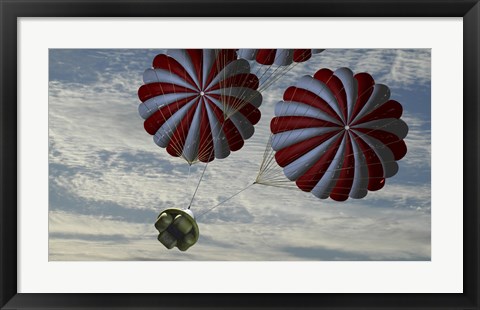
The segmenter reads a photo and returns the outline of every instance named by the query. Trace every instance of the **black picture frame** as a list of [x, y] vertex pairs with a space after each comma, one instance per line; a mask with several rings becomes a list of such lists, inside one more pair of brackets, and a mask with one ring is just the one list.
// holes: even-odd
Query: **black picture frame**
[[[0, 93], [1, 97], [0, 156], [1, 196], [0, 217], [0, 309], [116, 309], [120, 308], [145, 309], [287, 309], [479, 309], [479, 197], [478, 193], [479, 169], [478, 161], [479, 151], [479, 109], [480, 7], [479, 0], [421, 0], [417, 1], [401, 0], [310, 0], [242, 0], [226, 1], [214, 0], [144, 0], [140, 1], [130, 0], [99, 1], [89, 0], [25, 0], [0, 0], [1, 38], [1, 55], [0, 62], [1, 74]], [[464, 183], [463, 279], [464, 293], [460, 294], [26, 294], [17, 292], [17, 80], [17, 18], [23, 17], [182, 17], [392, 17], [463, 17], [464, 127]]]

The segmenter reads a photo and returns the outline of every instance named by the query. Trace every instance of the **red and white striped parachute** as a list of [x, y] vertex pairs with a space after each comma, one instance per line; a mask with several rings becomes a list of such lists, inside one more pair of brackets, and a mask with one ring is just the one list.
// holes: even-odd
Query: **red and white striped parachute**
[[[328, 69], [322, 69], [316, 72], [314, 76], [304, 76], [284, 92], [283, 101], [276, 103], [275, 115], [270, 124], [272, 135], [270, 143], [277, 163], [283, 170], [284, 175], [291, 181], [295, 181], [297, 187], [323, 199], [329, 197], [340, 202], [350, 198], [364, 198], [369, 190], [374, 191], [381, 189], [385, 183], [385, 179], [394, 176], [398, 170], [397, 161], [404, 157], [407, 151], [404, 140], [408, 131], [408, 126], [400, 118], [403, 111], [401, 104], [394, 100], [390, 100], [390, 91], [387, 86], [375, 83], [374, 79], [367, 73], [354, 74], [349, 68], [341, 68], [333, 72]], [[261, 170], [258, 183], [268, 184], [269, 178]]]
[[237, 53], [239, 58], [248, 60], [251, 64], [253, 73], [258, 76], [260, 83], [259, 91], [263, 92], [281, 78], [298, 64], [305, 62], [311, 58], [312, 54], [321, 53], [325, 49], [239, 49]]
[[292, 64], [293, 62], [300, 63], [306, 61], [311, 58], [312, 54], [319, 53], [325, 50], [323, 49], [239, 49], [238, 54], [239, 58], [250, 60], [254, 60], [260, 64], [265, 65], [270, 65], [274, 64], [278, 66], [286, 66]]
[[166, 149], [170, 155], [183, 158], [190, 164], [197, 161], [209, 162], [216, 158], [225, 158], [233, 151], [241, 149], [245, 141], [254, 134], [254, 126], [259, 120], [261, 115], [258, 109], [262, 101], [262, 96], [257, 90], [259, 83], [258, 78], [250, 72], [250, 66], [247, 60], [237, 59], [236, 50], [188, 49], [186, 50], [168, 50], [166, 54], [158, 54], [153, 61], [153, 67], [145, 71], [143, 76], [144, 84], [138, 89], [138, 96], [142, 102], [138, 108], [140, 116], [145, 119], [144, 126], [146, 131], [153, 136], [155, 144]]

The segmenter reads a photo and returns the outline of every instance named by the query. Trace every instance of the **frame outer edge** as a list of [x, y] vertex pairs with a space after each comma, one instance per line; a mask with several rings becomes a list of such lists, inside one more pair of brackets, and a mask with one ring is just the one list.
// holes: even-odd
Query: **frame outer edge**
[[[17, 75], [16, 66], [17, 62], [16, 15], [21, 12], [20, 5], [41, 3], [43, 1], [19, 1], [17, 5], [11, 1], [0, 0], [1, 35], [0, 40], [0, 100], [0, 147], [1, 151], [0, 156], [0, 197], [2, 205], [0, 209], [0, 279], [0, 308], [7, 309], [43, 308], [39, 296], [45, 294], [17, 294], [17, 246], [16, 242], [17, 222], [16, 208], [17, 202], [17, 131], [17, 96], [16, 89]], [[465, 106], [464, 115], [465, 123], [470, 126], [468, 135], [464, 134], [464, 161], [472, 165], [470, 170], [464, 170], [464, 188], [468, 190], [464, 196], [464, 205], [472, 208], [465, 208], [464, 217], [464, 249], [469, 248], [475, 251], [464, 257], [464, 267], [468, 267], [469, 274], [464, 278], [464, 297], [468, 299], [469, 305], [456, 305], [453, 309], [479, 309], [478, 299], [479, 265], [479, 235], [478, 218], [479, 196], [477, 192], [480, 172], [478, 162], [480, 148], [479, 133], [480, 129], [479, 98], [479, 77], [480, 51], [479, 30], [480, 6], [478, 2], [464, 15], [464, 103], [471, 103]], [[114, 309], [108, 301], [104, 299], [95, 305], [87, 302], [83, 304], [90, 309]], [[60, 305], [48, 297], [44, 296], [51, 301], [42, 304], [49, 308], [63, 309], [68, 303]], [[143, 305], [137, 308], [127, 302], [121, 308], [142, 309], [154, 308]], [[392, 304], [389, 309], [399, 309], [414, 308], [405, 305], [397, 307]], [[192, 305], [181, 309], [193, 309]], [[250, 310], [261, 308], [251, 306]], [[131, 296], [133, 301], [139, 296]], [[421, 309], [434, 309], [427, 306]], [[42, 12], [33, 15], [42, 16]], [[174, 309], [168, 306], [163, 309]], [[8, 306], [2, 308], [9, 301]], [[467, 1], [461, 4], [466, 5]]]
[[468, 163], [472, 169], [464, 169], [464, 206], [471, 206], [469, 207], [464, 207], [464, 228], [463, 232], [464, 240], [463, 245], [465, 254], [465, 249], [471, 249], [470, 255], [464, 255], [464, 270], [468, 270], [468, 273], [464, 271], [464, 294], [475, 308], [471, 309], [479, 309], [479, 270], [480, 232], [479, 225], [480, 221], [479, 216], [478, 207], [480, 207], [479, 193], [479, 187], [480, 169], [479, 165], [480, 151], [480, 95], [479, 97], [480, 78], [480, 2], [477, 2], [475, 6], [466, 13], [464, 17], [464, 40], [463, 44], [464, 52], [464, 121], [464, 164]]
[[0, 216], [0, 232], [1, 236], [0, 247], [0, 287], [0, 307], [17, 294], [17, 212], [17, 98], [17, 58], [16, 17], [11, 11], [10, 3], [0, 0], [0, 15], [2, 31], [0, 39], [0, 68], [2, 68], [0, 78], [0, 92], [1, 96], [0, 109], [0, 147], [1, 151], [0, 158], [0, 197], [1, 201]]

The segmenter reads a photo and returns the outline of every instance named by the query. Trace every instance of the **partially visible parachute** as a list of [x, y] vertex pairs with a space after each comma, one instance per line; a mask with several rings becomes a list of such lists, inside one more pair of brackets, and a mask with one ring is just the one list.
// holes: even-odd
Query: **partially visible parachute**
[[190, 164], [199, 161], [206, 162], [227, 157], [231, 152], [241, 149], [245, 141], [254, 134], [254, 125], [260, 120], [261, 114], [258, 109], [262, 101], [262, 96], [257, 90], [259, 83], [258, 78], [250, 72], [250, 65], [245, 59], [237, 59], [236, 50], [191, 49], [177, 50], [169, 50], [164, 54], [159, 54], [154, 58], [152, 68], [146, 70], [143, 76], [144, 84], [138, 89], [138, 96], [142, 102], [138, 108], [140, 116], [145, 119], [144, 126], [146, 131], [153, 136], [155, 144], [165, 149], [170, 155], [183, 158]]
[[240, 49], [238, 52], [238, 57], [249, 60], [254, 60], [260, 64], [265, 65], [269, 65], [286, 66], [292, 64], [293, 62], [300, 63], [309, 60], [313, 54], [320, 53], [325, 49]]
[[240, 59], [245, 59], [251, 62], [252, 66], [252, 72], [260, 79], [260, 86], [258, 90], [262, 92], [268, 88], [297, 65], [307, 61], [315, 54], [321, 53], [325, 49], [239, 49], [237, 53]]
[[[270, 124], [272, 134], [256, 183], [275, 186], [285, 186], [294, 180], [297, 187], [322, 199], [330, 198], [341, 202], [350, 198], [364, 198], [369, 190], [374, 191], [381, 189], [385, 184], [385, 179], [394, 176], [398, 170], [397, 161], [404, 157], [407, 151], [404, 139], [408, 132], [408, 126], [400, 119], [403, 110], [400, 103], [390, 99], [390, 89], [382, 84], [376, 84], [373, 78], [367, 73], [354, 74], [349, 68], [341, 68], [333, 72], [328, 69], [322, 69], [316, 72], [314, 76], [304, 76], [284, 91], [283, 100], [276, 104], [275, 115]], [[288, 181], [279, 176], [272, 159], [273, 157]]]

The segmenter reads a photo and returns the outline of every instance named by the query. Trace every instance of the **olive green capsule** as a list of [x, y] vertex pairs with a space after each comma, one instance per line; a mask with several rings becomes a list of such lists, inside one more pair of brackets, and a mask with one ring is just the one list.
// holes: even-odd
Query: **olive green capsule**
[[168, 213], [164, 213], [160, 215], [155, 224], [156, 229], [160, 231], [160, 232], [165, 230], [172, 222], [173, 221], [173, 217], [169, 214]]
[[181, 215], [177, 215], [174, 220], [173, 225], [184, 235], [188, 234], [191, 230], [193, 227], [192, 223], [186, 217]]
[[196, 241], [196, 240], [195, 236], [193, 232], [192, 232], [188, 233], [188, 234], [184, 236], [183, 241], [184, 242], [189, 245], [193, 245]]
[[162, 211], [157, 218], [154, 224], [155, 228], [159, 231], [158, 239], [168, 250], [176, 247], [181, 251], [185, 251], [195, 244], [199, 237], [199, 230], [193, 214], [189, 209], [182, 210], [174, 208], [170, 208]]
[[186, 251], [191, 245], [188, 244], [181, 240], [177, 242], [177, 248], [181, 251]]
[[167, 249], [171, 249], [177, 245], [177, 241], [175, 237], [167, 231], [163, 231], [163, 232], [159, 234], [158, 239]]

